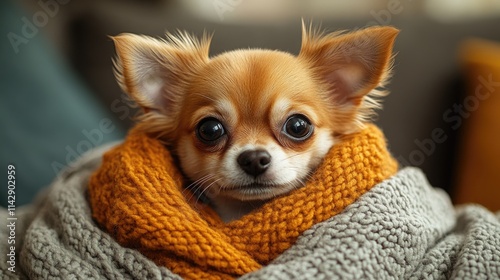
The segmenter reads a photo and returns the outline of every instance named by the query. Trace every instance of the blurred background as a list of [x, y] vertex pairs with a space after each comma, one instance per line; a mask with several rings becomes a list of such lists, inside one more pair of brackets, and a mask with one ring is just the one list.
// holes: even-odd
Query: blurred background
[[[316, 0], [141, 0], [59, 0], [17, 1], [7, 0], [0, 3], [1, 40], [0, 59], [0, 96], [1, 166], [16, 165], [16, 202], [18, 206], [30, 202], [37, 191], [50, 183], [64, 167], [69, 165], [87, 151], [108, 142], [122, 139], [131, 125], [136, 109], [117, 86], [112, 70], [113, 45], [108, 36], [126, 32], [137, 33], [160, 37], [167, 31], [185, 30], [200, 35], [205, 31], [214, 32], [211, 49], [212, 56], [227, 50], [252, 47], [275, 49], [298, 53], [300, 46], [301, 18], [311, 20], [329, 31], [357, 29], [373, 25], [393, 25], [401, 30], [395, 45], [396, 58], [393, 77], [388, 87], [391, 93], [384, 101], [384, 107], [375, 121], [385, 132], [391, 152], [404, 166], [411, 165], [423, 169], [432, 185], [442, 188], [451, 195], [455, 203], [478, 202], [495, 211], [500, 208], [500, 1], [496, 0], [372, 0], [368, 1]], [[0, 205], [7, 205], [6, 188], [0, 194]]]

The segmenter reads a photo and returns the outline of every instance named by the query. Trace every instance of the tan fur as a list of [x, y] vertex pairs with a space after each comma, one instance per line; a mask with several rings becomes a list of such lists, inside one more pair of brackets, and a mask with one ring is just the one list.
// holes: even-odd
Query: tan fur
[[[363, 127], [363, 123], [367, 121], [375, 115], [375, 109], [381, 109], [380, 98], [385, 96], [389, 93], [383, 89], [391, 76], [392, 64], [392, 46], [396, 36], [400, 32], [396, 29], [391, 27], [373, 27], [350, 33], [342, 31], [326, 34], [314, 29], [310, 26], [308, 31], [304, 23], [302, 25], [302, 44], [299, 58], [303, 58], [319, 68], [317, 74], [320, 80], [322, 75], [321, 71], [326, 68], [330, 72], [337, 65], [325, 65], [326, 62], [336, 61], [339, 65], [352, 64], [357, 64], [365, 67], [368, 72], [369, 80], [363, 88], [359, 89], [359, 93], [353, 98], [360, 98], [358, 106], [355, 110], [349, 110], [339, 119], [338, 126], [341, 123], [348, 123], [357, 127], [347, 127], [344, 131], [349, 132]], [[335, 107], [333, 111], [342, 112], [344, 108]], [[327, 85], [325, 86], [335, 88], [335, 85]], [[350, 122], [354, 119], [354, 123]]]
[[[130, 34], [123, 34], [111, 38], [115, 42], [117, 57], [113, 62], [115, 67], [114, 73], [121, 88], [126, 92], [144, 109], [144, 113], [138, 117], [138, 127], [148, 133], [168, 139], [172, 138], [171, 132], [177, 129], [175, 120], [179, 118], [178, 114], [186, 86], [190, 77], [197, 68], [208, 61], [208, 54], [211, 36], [205, 35], [200, 40], [186, 33], [179, 32], [177, 36], [169, 33], [166, 34], [166, 39], [155, 39], [145, 36]], [[140, 66], [133, 67], [133, 59], [137, 53], [144, 53], [139, 59], [155, 61], [163, 78], [169, 81], [163, 92], [164, 104], [158, 105], [144, 97], [137, 85], [137, 81], [142, 78], [137, 72], [141, 71]]]
[[[282, 52], [266, 50], [238, 50], [224, 53], [212, 58], [207, 57], [210, 37], [206, 36], [200, 41], [184, 33], [178, 36], [168, 35], [168, 40], [158, 40], [147, 37], [127, 34], [114, 37], [118, 55], [115, 61], [116, 76], [122, 88], [145, 110], [138, 120], [139, 129], [165, 141], [180, 160], [183, 171], [194, 182], [192, 186], [207, 194], [213, 201], [217, 210], [223, 214], [234, 210], [234, 201], [262, 201], [287, 192], [304, 184], [328, 150], [342, 135], [358, 131], [380, 106], [378, 99], [386, 94], [382, 89], [390, 75], [392, 46], [398, 31], [390, 27], [375, 27], [350, 33], [337, 32], [325, 35], [304, 26], [301, 51], [297, 56]], [[272, 164], [267, 172], [254, 178], [241, 171], [236, 161], [237, 156], [247, 149], [265, 149], [271, 154]], [[304, 115], [314, 127], [312, 135], [305, 140], [295, 141], [282, 132], [286, 119], [295, 114]], [[199, 139], [196, 131], [200, 121], [208, 117], [219, 120], [227, 133], [214, 144], [208, 145]], [[240, 189], [248, 184], [260, 187]], [[253, 208], [246, 205], [239, 208]]]

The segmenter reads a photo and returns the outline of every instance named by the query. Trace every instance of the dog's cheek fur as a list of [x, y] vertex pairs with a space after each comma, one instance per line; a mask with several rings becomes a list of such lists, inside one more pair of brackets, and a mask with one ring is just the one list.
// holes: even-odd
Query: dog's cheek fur
[[177, 142], [175, 150], [176, 154], [180, 161], [181, 167], [186, 176], [192, 181], [201, 180], [206, 176], [213, 174], [212, 178], [204, 178], [209, 182], [215, 180], [218, 168], [220, 165], [220, 153], [207, 153], [197, 148], [194, 143], [191, 136], [185, 135]]
[[315, 133], [316, 134], [314, 143], [311, 146], [311, 157], [308, 164], [308, 168], [313, 171], [322, 161], [325, 156], [333, 145], [335, 145], [336, 141], [331, 130], [327, 128], [318, 128]]

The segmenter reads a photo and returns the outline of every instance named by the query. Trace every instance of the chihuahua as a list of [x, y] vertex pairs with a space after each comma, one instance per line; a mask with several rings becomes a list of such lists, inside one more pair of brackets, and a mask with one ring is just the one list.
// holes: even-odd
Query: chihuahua
[[130, 34], [122, 34], [112, 38], [116, 46], [115, 73], [120, 86], [142, 107], [143, 113], [138, 118], [137, 128], [150, 135], [162, 140], [178, 160], [181, 170], [191, 182], [190, 188], [198, 195], [206, 197], [224, 222], [228, 222], [238, 218], [271, 199], [303, 186], [332, 146], [341, 141], [342, 136], [359, 131], [380, 105], [378, 99], [387, 93], [382, 89], [390, 74], [393, 44], [398, 30], [391, 27], [372, 27], [350, 33], [340, 32], [325, 34], [302, 25], [302, 43], [300, 53], [295, 55], [279, 51], [255, 49], [231, 51], [209, 58], [210, 35], [197, 39], [185, 33], [167, 34], [167, 39], [158, 39]]

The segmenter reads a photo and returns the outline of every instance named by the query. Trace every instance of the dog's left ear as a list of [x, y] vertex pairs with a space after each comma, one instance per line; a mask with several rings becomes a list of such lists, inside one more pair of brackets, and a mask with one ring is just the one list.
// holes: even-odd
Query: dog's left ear
[[318, 79], [327, 85], [327, 93], [338, 104], [359, 106], [364, 96], [383, 83], [389, 74], [394, 40], [399, 31], [392, 27], [373, 27], [358, 31], [344, 34], [334, 33], [323, 36], [307, 30], [303, 23], [303, 30], [302, 45], [299, 58], [307, 61]]
[[121, 34], [112, 38], [116, 46], [117, 57], [114, 61], [115, 65], [115, 74], [120, 85], [146, 112], [157, 111], [169, 112], [176, 106], [183, 94], [181, 87], [187, 83], [186, 77], [190, 75], [196, 67], [208, 61], [209, 37], [205, 36], [201, 41], [185, 33], [177, 35], [167, 34], [167, 40], [154, 39], [150, 37], [131, 34]]
[[190, 81], [190, 77], [194, 75], [196, 71], [210, 60], [208, 54], [210, 42], [210, 36], [205, 35], [201, 40], [182, 32], [177, 35], [167, 34], [167, 39], [159, 39], [131, 34], [122, 34], [112, 38], [116, 46], [117, 56], [114, 61], [115, 67], [115, 75], [120, 86], [143, 110], [144, 114], [139, 116], [137, 127], [145, 132], [155, 135], [165, 136], [164, 139], [172, 139], [176, 129], [183, 99], [187, 93], [186, 87]]

